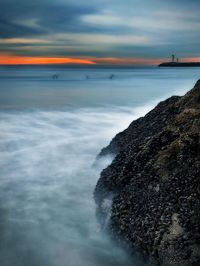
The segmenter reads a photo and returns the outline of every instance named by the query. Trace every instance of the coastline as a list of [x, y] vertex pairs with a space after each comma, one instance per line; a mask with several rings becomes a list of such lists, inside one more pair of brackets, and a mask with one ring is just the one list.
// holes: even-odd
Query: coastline
[[160, 64], [159, 63], [158, 67], [200, 67], [200, 62], [165, 62]]

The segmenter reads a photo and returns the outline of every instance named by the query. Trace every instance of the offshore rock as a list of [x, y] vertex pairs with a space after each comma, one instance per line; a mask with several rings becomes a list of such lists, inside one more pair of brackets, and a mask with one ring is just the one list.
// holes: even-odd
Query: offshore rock
[[[103, 170], [95, 189], [94, 196], [97, 206], [97, 212], [102, 222], [106, 224], [115, 238], [127, 244], [131, 250], [140, 252], [148, 257], [150, 264], [166, 266], [200, 266], [200, 81], [198, 81], [193, 89], [182, 97], [174, 96], [160, 103], [150, 112], [146, 116], [133, 121], [126, 130], [116, 135], [109, 145], [100, 152], [99, 157], [110, 154], [116, 155], [109, 167]], [[104, 208], [106, 200], [110, 202], [110, 208]]]

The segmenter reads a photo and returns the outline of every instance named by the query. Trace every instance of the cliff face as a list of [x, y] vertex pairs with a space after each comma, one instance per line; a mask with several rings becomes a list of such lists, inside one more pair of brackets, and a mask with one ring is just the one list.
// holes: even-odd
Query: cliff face
[[[111, 153], [116, 155], [112, 163], [103, 171], [95, 189], [94, 195], [99, 215], [104, 223], [109, 216], [109, 228], [115, 236], [128, 244], [131, 249], [141, 251], [160, 265], [187, 266], [200, 265], [200, 81], [198, 81], [193, 89], [182, 97], [172, 97], [162, 102], [144, 117], [132, 122], [126, 130], [120, 133], [111, 141], [110, 145], [102, 150], [99, 156]], [[106, 201], [111, 201], [111, 208], [106, 207]]]

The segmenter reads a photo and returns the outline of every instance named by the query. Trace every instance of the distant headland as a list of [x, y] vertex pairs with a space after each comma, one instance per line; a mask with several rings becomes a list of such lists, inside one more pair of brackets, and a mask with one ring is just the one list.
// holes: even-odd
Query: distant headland
[[180, 62], [178, 57], [177, 59], [173, 53], [172, 57], [172, 60], [169, 62], [164, 62], [158, 65], [160, 67], [200, 67], [200, 62]]

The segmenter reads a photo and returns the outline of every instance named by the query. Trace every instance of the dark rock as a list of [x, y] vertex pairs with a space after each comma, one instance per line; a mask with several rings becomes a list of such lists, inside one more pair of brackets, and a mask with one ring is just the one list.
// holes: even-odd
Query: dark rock
[[[103, 221], [110, 219], [107, 226], [117, 239], [127, 244], [133, 250], [139, 250], [148, 256], [150, 261], [156, 261], [159, 265], [170, 266], [187, 266], [200, 265], [200, 141], [200, 81], [198, 81], [194, 88], [182, 97], [174, 96], [160, 103], [144, 117], [132, 122], [126, 130], [116, 135], [108, 147], [104, 148], [98, 156], [101, 157], [110, 153], [115, 155], [113, 162], [103, 171], [95, 189], [94, 196], [97, 206], [97, 212]], [[104, 206], [106, 200], [111, 200], [111, 206], [106, 213]]]

